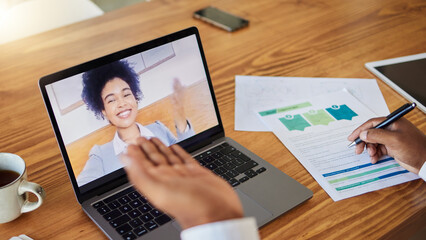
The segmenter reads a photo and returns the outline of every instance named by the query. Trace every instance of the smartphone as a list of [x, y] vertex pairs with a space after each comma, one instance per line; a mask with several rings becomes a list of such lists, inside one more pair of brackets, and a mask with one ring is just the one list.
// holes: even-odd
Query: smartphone
[[221, 28], [226, 30], [230, 32], [236, 31], [237, 30], [248, 25], [249, 21], [240, 17], [231, 14], [223, 11], [214, 7], [209, 6], [209, 7], [204, 8], [195, 12], [194, 13], [194, 17], [202, 20]]

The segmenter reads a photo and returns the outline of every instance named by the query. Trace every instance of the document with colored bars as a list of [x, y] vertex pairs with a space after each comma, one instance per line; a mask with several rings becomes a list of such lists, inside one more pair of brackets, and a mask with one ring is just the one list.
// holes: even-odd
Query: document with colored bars
[[355, 129], [363, 123], [376, 115], [345, 90], [314, 97], [301, 101], [296, 101], [285, 106], [267, 108], [256, 110], [258, 116], [264, 123], [280, 140], [301, 163], [330, 196], [335, 201], [344, 199], [416, 179], [418, 176], [405, 170], [392, 158], [388, 156], [375, 164], [371, 164], [369, 154], [355, 155], [355, 149], [347, 147], [349, 143], [347, 136]]

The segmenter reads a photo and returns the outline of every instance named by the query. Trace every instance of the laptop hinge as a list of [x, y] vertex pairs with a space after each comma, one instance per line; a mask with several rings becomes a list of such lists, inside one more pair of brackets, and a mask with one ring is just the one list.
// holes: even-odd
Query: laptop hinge
[[190, 153], [195, 151], [208, 145], [219, 139], [224, 137], [225, 136], [224, 132], [221, 132], [202, 141], [200, 141], [187, 147], [184, 147], [185, 150]]

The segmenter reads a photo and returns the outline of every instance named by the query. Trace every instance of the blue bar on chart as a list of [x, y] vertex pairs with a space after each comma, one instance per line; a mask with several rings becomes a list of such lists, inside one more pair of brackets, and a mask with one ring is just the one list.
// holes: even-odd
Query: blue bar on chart
[[[385, 171], [392, 171], [394, 168], [396, 171], [384, 174], [383, 175], [364, 180], [358, 182], [352, 183], [342, 186], [335, 187], [336, 191], [340, 191], [356, 187], [377, 181], [387, 178], [406, 173], [410, 172], [406, 170], [400, 170], [401, 168], [399, 164], [395, 162], [394, 164], [386, 165], [382, 167], [364, 171], [365, 172], [358, 172], [351, 175], [343, 175], [339, 178], [335, 178], [327, 180], [330, 184], [338, 184], [346, 181], [368, 176], [368, 175], [372, 174], [376, 174]], [[325, 177], [330, 177], [335, 176], [341, 174], [346, 174], [350, 172], [363, 169], [368, 167], [375, 166], [380, 166], [381, 164], [388, 163], [394, 160], [394, 158], [390, 157], [381, 160], [375, 164], [370, 163], [357, 166], [323, 174], [321, 174]]]
[[328, 177], [344, 173], [357, 170], [368, 167], [375, 165], [376, 166], [380, 164], [381, 164], [394, 160], [394, 158], [390, 157], [388, 158], [386, 158], [379, 161], [375, 164], [370, 163], [357, 166], [332, 172], [323, 174], [324, 177]]
[[352, 120], [353, 116], [354, 117], [359, 115], [357, 114], [345, 104], [341, 105], [332, 105], [332, 107], [330, 108], [326, 108], [327, 112], [331, 114], [336, 120]]

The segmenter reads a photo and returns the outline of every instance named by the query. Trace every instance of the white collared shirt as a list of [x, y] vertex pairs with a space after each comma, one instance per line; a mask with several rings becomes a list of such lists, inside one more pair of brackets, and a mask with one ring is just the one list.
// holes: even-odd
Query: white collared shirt
[[215, 240], [219, 239], [224, 240], [260, 240], [257, 227], [255, 217], [246, 217], [242, 218], [209, 223], [192, 227], [182, 231], [181, 234], [181, 239], [184, 240]]
[[[116, 156], [120, 155], [121, 153], [127, 149], [128, 144], [121, 139], [118, 134], [118, 132], [116, 132], [114, 137], [113, 140], [113, 144], [114, 152]], [[140, 136], [144, 137], [148, 139], [155, 136], [149, 129], [138, 123], [136, 123], [138, 127], [140, 132]]]

